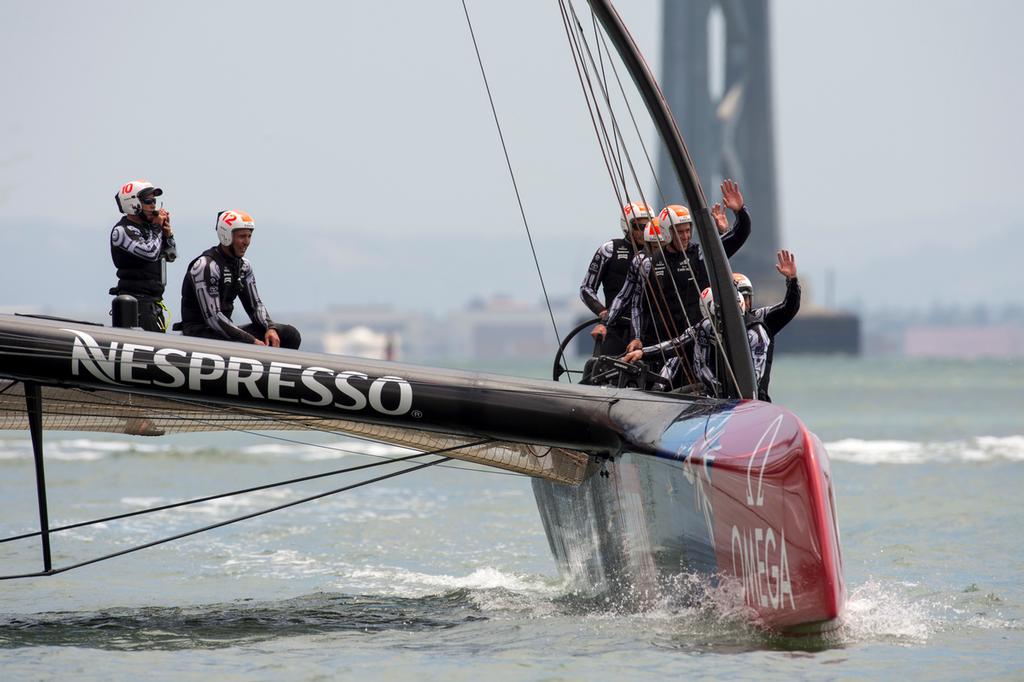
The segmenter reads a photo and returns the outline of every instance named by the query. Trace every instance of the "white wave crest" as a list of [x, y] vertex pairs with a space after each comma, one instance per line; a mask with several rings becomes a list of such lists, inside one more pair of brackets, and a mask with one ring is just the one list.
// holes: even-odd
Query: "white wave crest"
[[[277, 458], [296, 458], [306, 461], [335, 460], [354, 455], [366, 455], [378, 457], [395, 457], [411, 454], [413, 450], [386, 444], [361, 441], [344, 440], [325, 444], [294, 442], [267, 442], [235, 448], [228, 448], [249, 456]], [[53, 460], [89, 462], [106, 459], [112, 456], [139, 454], [172, 453], [188, 454], [203, 450], [203, 446], [185, 445], [174, 440], [157, 443], [134, 440], [101, 440], [82, 438], [60, 440], [48, 440], [45, 446], [46, 457]], [[0, 460], [19, 460], [32, 458], [31, 441], [26, 437], [0, 440]]]
[[848, 597], [841, 633], [842, 639], [855, 641], [876, 640], [894, 640], [910, 643], [923, 643], [942, 626], [930, 612], [926, 604], [912, 601], [898, 585], [871, 579], [852, 590]]
[[861, 464], [918, 464], [936, 462], [979, 462], [1002, 461], [1024, 461], [1024, 435], [1003, 437], [983, 436], [958, 441], [923, 442], [892, 440], [868, 440], [849, 438], [825, 444], [830, 459]]
[[[106, 459], [111, 456], [132, 453], [146, 454], [179, 450], [179, 446], [169, 443], [140, 442], [129, 440], [108, 441], [83, 438], [48, 440], [44, 445], [46, 459], [73, 462], [91, 462]], [[0, 460], [32, 459], [32, 442], [27, 438], [0, 441]]]
[[392, 567], [364, 567], [351, 570], [345, 577], [346, 582], [370, 590], [382, 590], [389, 594], [411, 597], [418, 597], [436, 593], [440, 590], [445, 591], [464, 589], [476, 591], [501, 590], [522, 594], [541, 595], [550, 598], [560, 593], [562, 586], [552, 582], [541, 576], [512, 573], [491, 567], [478, 568], [468, 575], [456, 576], [443, 574], [435, 575]]

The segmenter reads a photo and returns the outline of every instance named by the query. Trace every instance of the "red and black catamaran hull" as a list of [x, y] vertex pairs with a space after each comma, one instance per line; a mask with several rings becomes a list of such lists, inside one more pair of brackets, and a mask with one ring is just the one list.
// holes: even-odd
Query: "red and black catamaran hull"
[[716, 596], [727, 610], [746, 609], [755, 621], [773, 630], [789, 632], [820, 632], [837, 626], [845, 604], [845, 589], [834, 496], [827, 455], [819, 440], [788, 410], [758, 401], [703, 401], [682, 412], [656, 441], [635, 441], [618, 457], [604, 466], [608, 476], [594, 475], [575, 488], [535, 479], [534, 489], [552, 550], [571, 585], [582, 594], [618, 601], [654, 601], [690, 582], [679, 578], [694, 574], [710, 576]]
[[[816, 628], [834, 621], [841, 614], [844, 592], [836, 516], [827, 457], [819, 441], [789, 411], [767, 403], [713, 399], [568, 384], [382, 362], [59, 321], [0, 315], [0, 378], [89, 392], [105, 391], [209, 405], [277, 411], [299, 416], [542, 446], [529, 456], [544, 459], [551, 448], [564, 448], [591, 457], [590, 474], [577, 486], [535, 481], [535, 490], [551, 547], [564, 572], [581, 592], [611, 596], [650, 593], [681, 573], [703, 574], [731, 593], [765, 625], [775, 629]], [[53, 429], [67, 416], [71, 427], [86, 422], [97, 405], [89, 403], [81, 415], [56, 415]], [[608, 477], [597, 475], [604, 461]]]

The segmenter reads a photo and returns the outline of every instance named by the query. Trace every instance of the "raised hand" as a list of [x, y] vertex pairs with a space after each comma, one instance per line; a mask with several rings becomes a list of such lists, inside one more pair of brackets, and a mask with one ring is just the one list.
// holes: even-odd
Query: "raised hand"
[[776, 266], [777, 270], [788, 279], [796, 278], [797, 274], [797, 268], [795, 256], [790, 251], [784, 250], [780, 250], [777, 255], [778, 262]]
[[717, 229], [720, 234], [723, 234], [728, 231], [728, 224], [725, 210], [720, 203], [715, 203], [711, 210]]
[[744, 205], [744, 201], [738, 183], [728, 178], [721, 183], [721, 190], [723, 197], [723, 201], [726, 207], [735, 212], [740, 210]]
[[165, 235], [170, 236], [173, 234], [171, 223], [170, 213], [161, 207], [154, 217], [153, 224], [161, 228]]

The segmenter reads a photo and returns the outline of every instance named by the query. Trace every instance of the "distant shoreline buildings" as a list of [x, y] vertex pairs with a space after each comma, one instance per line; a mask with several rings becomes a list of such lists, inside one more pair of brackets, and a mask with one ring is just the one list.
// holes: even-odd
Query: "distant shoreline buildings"
[[[473, 300], [461, 310], [440, 314], [402, 310], [386, 305], [338, 305], [317, 313], [280, 313], [282, 318], [297, 323], [303, 331], [303, 348], [307, 350], [420, 363], [435, 362], [552, 361], [557, 346], [552, 325], [552, 315], [562, 338], [581, 322], [592, 317], [575, 296], [553, 299], [551, 315], [542, 303], [531, 303], [504, 296]], [[821, 353], [824, 348], [834, 348], [838, 353], [927, 359], [996, 360], [1024, 358], [1024, 305], [1008, 306], [993, 311], [981, 306], [904, 310], [861, 311], [858, 315], [818, 307], [809, 301], [795, 320], [779, 337], [778, 353]], [[43, 314], [110, 325], [108, 312], [57, 309], [51, 306], [24, 306], [0, 304], [0, 313]], [[573, 345], [577, 355], [589, 355], [594, 343], [584, 330]], [[847, 325], [834, 344], [828, 340], [828, 332]], [[856, 340], [856, 347], [845, 346], [851, 338]]]

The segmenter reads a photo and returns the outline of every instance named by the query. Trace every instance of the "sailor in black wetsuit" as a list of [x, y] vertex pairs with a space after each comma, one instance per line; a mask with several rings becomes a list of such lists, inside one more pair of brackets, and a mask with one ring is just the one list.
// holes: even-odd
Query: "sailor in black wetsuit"
[[[250, 244], [254, 226], [252, 217], [241, 211], [229, 210], [218, 213], [216, 228], [219, 244], [207, 250], [189, 264], [182, 286], [182, 330], [185, 335], [229, 340], [252, 344], [297, 349], [301, 341], [300, 333], [293, 326], [274, 322], [270, 317], [258, 293], [251, 264], [244, 256]], [[252, 323], [238, 327], [231, 319], [235, 298], [239, 298]]]
[[[655, 253], [649, 261], [641, 262], [643, 269], [629, 276], [637, 279], [637, 286], [633, 287], [630, 301], [613, 302], [613, 310], [629, 305], [632, 331], [628, 349], [633, 350], [679, 336], [683, 331], [699, 322], [703, 317], [700, 307], [700, 292], [710, 285], [700, 246], [692, 242], [692, 217], [688, 208], [681, 205], [669, 205], [664, 208], [658, 218], [661, 228], [669, 233], [672, 242]], [[738, 185], [728, 178], [721, 185], [724, 205], [735, 213], [737, 223], [729, 230], [722, 206], [716, 204], [712, 210], [727, 258], [736, 253], [750, 235], [751, 221]]]
[[[745, 314], [747, 329], [758, 386], [758, 399], [771, 403], [768, 391], [774, 351], [774, 338], [798, 313], [801, 300], [801, 291], [797, 275], [797, 268], [795, 256], [787, 250], [780, 250], [777, 255], [777, 269], [786, 279], [786, 292], [782, 301], [772, 306], [757, 308]], [[748, 278], [741, 275], [736, 279], [739, 291], [744, 297], [745, 305], [744, 310], [751, 310], [753, 287]]]
[[156, 209], [156, 198], [164, 192], [146, 180], [136, 180], [124, 184], [115, 196], [118, 208], [124, 216], [113, 227], [110, 237], [111, 255], [119, 283], [108, 292], [115, 296], [123, 294], [131, 295], [138, 300], [139, 324], [144, 330], [164, 333], [167, 326], [162, 298], [166, 282], [166, 262], [174, 262], [177, 254], [169, 212], [162, 208]]
[[[795, 258], [791, 252], [784, 250], [777, 253], [777, 269], [786, 279], [786, 292], [783, 301], [771, 306], [751, 310], [753, 287], [749, 279], [736, 272], [734, 278], [747, 332], [757, 383], [759, 400], [771, 402], [768, 391], [774, 350], [774, 338], [795, 316], [799, 310], [801, 297]], [[676, 375], [681, 368], [681, 357], [692, 356], [693, 370], [709, 395], [723, 395], [723, 383], [729, 380], [721, 355], [718, 351], [718, 339], [710, 319], [704, 319], [674, 339], [627, 353], [622, 359], [629, 363], [642, 359], [650, 359], [669, 352], [677, 354], [663, 368], [662, 376], [671, 382], [680, 383]], [[714, 307], [709, 288], [703, 294], [706, 304], [713, 317]], [[683, 353], [675, 353], [677, 349], [685, 349]]]
[[[633, 257], [642, 247], [644, 230], [653, 218], [653, 211], [643, 203], [631, 202], [623, 207], [620, 225], [625, 237], [611, 240], [603, 244], [594, 255], [580, 290], [582, 302], [603, 321], [592, 330], [591, 335], [602, 342], [596, 345], [594, 354], [619, 355], [625, 351], [629, 335], [628, 309], [623, 310], [624, 315], [609, 319], [608, 314], [611, 304], [623, 286]], [[598, 293], [598, 288], [603, 288], [603, 302]]]
[[669, 230], [661, 228], [660, 219], [653, 219], [644, 230], [644, 249], [637, 252], [630, 263], [625, 282], [613, 301], [608, 311], [608, 316], [614, 319], [625, 317], [630, 320], [629, 340], [641, 338], [640, 315], [635, 313], [635, 307], [642, 307], [635, 299], [646, 295], [642, 288], [650, 272], [653, 256], [668, 247], [672, 239], [672, 234]]

